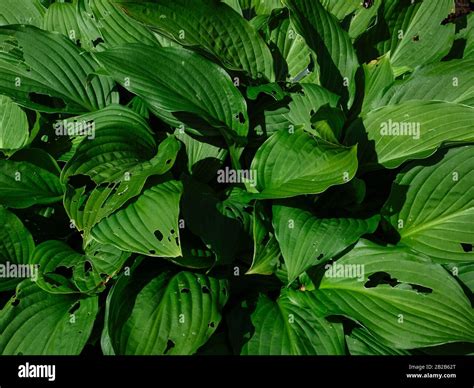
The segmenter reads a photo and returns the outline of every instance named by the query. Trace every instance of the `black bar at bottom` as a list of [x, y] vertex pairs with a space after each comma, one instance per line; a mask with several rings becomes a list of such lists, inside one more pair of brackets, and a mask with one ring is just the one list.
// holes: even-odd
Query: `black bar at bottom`
[[184, 386], [188, 384], [203, 386], [244, 384], [252, 386], [261, 385], [265, 388], [274, 383], [280, 386], [286, 382], [294, 386], [310, 385], [309, 387], [327, 386], [336, 387], [356, 386], [369, 387], [404, 387], [409, 386], [474, 388], [474, 358], [470, 356], [456, 356], [368, 357], [216, 357], [212, 356], [192, 357], [70, 357], [0, 356], [0, 388], [28, 386], [50, 386], [65, 387], [81, 385], [85, 387], [95, 387], [104, 384], [122, 384], [129, 382], [138, 387], [167, 385]]

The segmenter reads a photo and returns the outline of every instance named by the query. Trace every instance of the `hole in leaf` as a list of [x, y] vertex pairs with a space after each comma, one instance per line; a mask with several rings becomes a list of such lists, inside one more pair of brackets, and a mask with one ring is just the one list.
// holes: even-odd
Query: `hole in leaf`
[[423, 294], [430, 294], [432, 293], [432, 289], [430, 288], [415, 284], [410, 284], [411, 287], [416, 291]]
[[168, 353], [171, 349], [175, 347], [175, 343], [170, 339], [168, 339], [165, 351], [164, 350], [164, 354]]
[[157, 253], [156, 252], [155, 250], [149, 250], [149, 253], [153, 255]]
[[464, 252], [472, 252], [473, 250], [473, 244], [465, 243], [461, 243], [461, 246]]
[[53, 106], [57, 108], [65, 108], [66, 106], [65, 102], [61, 99], [42, 94], [31, 92], [28, 95], [29, 100], [33, 102], [34, 103], [40, 104], [42, 105]]
[[209, 327], [214, 328], [215, 327], [215, 323], [214, 322], [210, 322], [208, 325]]
[[207, 286], [203, 286], [202, 288], [202, 292], [205, 294], [210, 294], [210, 291], [208, 287]]
[[54, 270], [54, 272], [52, 273], [59, 275], [60, 275], [66, 278], [72, 278], [73, 276], [73, 270], [71, 267], [59, 266]]
[[70, 177], [68, 180], [68, 182], [73, 188], [77, 189], [81, 188], [85, 186], [85, 191], [88, 192], [95, 188], [97, 186], [96, 185], [92, 179], [87, 175], [81, 174]]
[[375, 0], [364, 0], [363, 2], [363, 6], [366, 10], [367, 9], [373, 6]]
[[173, 230], [172, 228], [170, 231], [171, 234], [174, 234], [175, 232], [174, 228]]
[[13, 308], [14, 307], [15, 307], [19, 305], [20, 301], [20, 299], [14, 299], [11, 304]]
[[178, 236], [177, 238], [176, 236], [175, 239], [176, 246], [179, 246], [180, 245], [179, 240]]
[[237, 114], [236, 117], [239, 121], [242, 124], [246, 123], [244, 122], [246, 121], [244, 116], [242, 112], [239, 112], [238, 116]]
[[172, 161], [172, 159], [168, 159], [166, 162], [166, 164], [170, 164]]
[[89, 262], [91, 261], [86, 260], [84, 263], [84, 270], [86, 274], [92, 271], [93, 268], [91, 263]]
[[395, 279], [391, 278], [391, 277], [388, 273], [384, 272], [378, 272], [373, 274], [368, 277], [368, 281], [364, 284], [365, 288], [373, 288], [383, 284], [387, 284], [391, 286], [391, 287], [395, 287], [396, 285], [401, 284]]
[[416, 35], [411, 39], [416, 42], [419, 41], [420, 37], [419, 39], [419, 35]]
[[182, 293], [190, 293], [190, 289], [188, 288], [183, 288], [179, 291]]
[[100, 37], [98, 37], [98, 38], [92, 41], [92, 43], [93, 47], [97, 47], [100, 43], [104, 43], [104, 40]]
[[68, 311], [71, 315], [72, 314], [77, 311], [80, 307], [80, 301], [76, 301], [78, 302], [74, 303]]
[[154, 233], [155, 237], [160, 241], [162, 241], [163, 237], [163, 234], [158, 230], [157, 229]]

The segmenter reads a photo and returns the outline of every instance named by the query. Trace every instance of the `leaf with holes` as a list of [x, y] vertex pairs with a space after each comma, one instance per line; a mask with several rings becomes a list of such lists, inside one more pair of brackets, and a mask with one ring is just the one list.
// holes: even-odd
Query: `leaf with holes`
[[128, 252], [134, 252], [157, 257], [176, 257], [181, 256], [181, 250], [178, 225], [179, 203], [182, 192], [182, 182], [172, 180], [161, 183], [146, 190], [131, 204], [107, 217], [93, 227], [91, 234], [93, 238], [104, 244], [109, 244]]
[[38, 266], [38, 279], [36, 282], [39, 287], [48, 292], [54, 294], [89, 293], [97, 293], [103, 291], [105, 285], [120, 269], [129, 255], [109, 245], [103, 245], [96, 242], [92, 242], [84, 254], [76, 251], [63, 242], [51, 240], [42, 243], [37, 246], [31, 259], [28, 264]]
[[384, 212], [387, 218], [400, 235], [400, 243], [408, 246], [431, 257], [435, 261], [441, 263], [464, 262], [472, 261], [474, 257], [473, 247], [474, 243], [474, 189], [472, 184], [474, 177], [474, 147], [467, 146], [448, 150], [443, 156], [432, 159], [433, 163], [427, 166], [415, 165], [410, 165], [401, 173], [397, 177], [392, 187], [391, 194], [384, 208]]
[[131, 44], [118, 47], [96, 55], [106, 69], [106, 73], [110, 75], [118, 82], [133, 93], [144, 99], [150, 109], [159, 117], [168, 123], [177, 127], [184, 125], [203, 127], [208, 131], [209, 124], [228, 138], [241, 138], [246, 136], [248, 131], [248, 120], [246, 104], [242, 96], [232, 82], [229, 76], [218, 66], [195, 53], [184, 49], [171, 47], [163, 48], [152, 48], [139, 44]]
[[[59, 34], [44, 31], [32, 26], [14, 25], [0, 27], [0, 85], [2, 92], [21, 105], [44, 112], [56, 112], [79, 113], [97, 110], [118, 100], [117, 94], [112, 91], [113, 84], [109, 79], [102, 77], [89, 78], [97, 70], [98, 66], [89, 54], [83, 52], [66, 37]], [[55, 61], [50, 60], [53, 54]]]
[[362, 240], [355, 248], [327, 269], [318, 289], [304, 294], [309, 295], [307, 304], [318, 311], [321, 316], [334, 315], [342, 315], [350, 318], [365, 326], [383, 344], [400, 349], [408, 349], [431, 346], [460, 341], [474, 342], [474, 314], [469, 301], [456, 280], [441, 265], [431, 263], [428, 258], [402, 247], [384, 247]]
[[107, 303], [106, 326], [102, 339], [103, 343], [108, 343], [109, 351], [119, 354], [136, 355], [136, 354], [157, 355], [194, 354], [206, 341], [216, 329], [221, 319], [221, 311], [227, 301], [227, 283], [208, 276], [186, 272], [180, 272], [176, 274], [165, 271], [151, 277], [137, 271], [144, 267], [138, 267], [131, 280], [123, 275], [110, 294]]
[[[79, 355], [84, 347], [91, 333], [98, 309], [98, 297], [81, 298], [74, 295], [53, 295], [42, 290], [34, 283], [28, 279], [18, 285], [15, 296], [0, 311], [0, 329], [2, 333], [0, 340], [0, 354], [7, 355]], [[38, 329], [43, 335], [38, 336]]]

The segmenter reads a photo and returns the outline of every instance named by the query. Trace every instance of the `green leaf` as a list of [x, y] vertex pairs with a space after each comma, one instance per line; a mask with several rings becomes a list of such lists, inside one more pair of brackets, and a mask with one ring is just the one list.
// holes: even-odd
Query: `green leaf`
[[[39, 271], [39, 276], [36, 283], [41, 288], [49, 293], [55, 294], [88, 293], [96, 293], [104, 290], [106, 282], [119, 271], [122, 266], [129, 255], [109, 245], [104, 245], [93, 242], [88, 248], [86, 254], [82, 254], [74, 250], [64, 243], [56, 240], [51, 240], [42, 243], [37, 246], [29, 263], [34, 265], [38, 265]], [[67, 269], [71, 271], [72, 276], [68, 277], [57, 271], [60, 269]]]
[[[462, 263], [451, 266], [451, 271], [455, 274], [459, 277], [463, 284], [467, 286], [470, 291], [474, 293], [474, 263]], [[457, 274], [456, 274], [455, 269], [456, 267], [457, 269]]]
[[280, 248], [277, 240], [274, 234], [270, 230], [271, 221], [267, 218], [262, 209], [263, 206], [261, 201], [257, 201], [254, 208], [252, 226], [252, 230], [254, 249], [252, 264], [250, 269], [245, 273], [249, 275], [253, 274], [270, 275], [275, 272], [277, 266], [281, 255]]
[[345, 183], [354, 177], [357, 167], [357, 147], [348, 148], [332, 144], [320, 139], [315, 138], [301, 129], [297, 129], [292, 133], [287, 130], [281, 130], [272, 135], [258, 150], [252, 163], [251, 170], [256, 171], [258, 193], [254, 194], [255, 198], [286, 198], [300, 195], [321, 193], [331, 186]]
[[[223, 66], [231, 70], [242, 70], [255, 79], [264, 77], [271, 82], [275, 80], [275, 75], [273, 67], [273, 59], [269, 48], [254, 28], [227, 4], [210, 0], [163, 0], [158, 3], [146, 1], [120, 1], [116, 2], [125, 12], [168, 38], [173, 40], [186, 47], [203, 49], [221, 62]], [[239, 50], [234, 49], [239, 46]]]
[[59, 177], [59, 169], [56, 163], [49, 154], [39, 149], [26, 149], [18, 151], [10, 160], [0, 160], [0, 204], [8, 207], [17, 208], [26, 208], [36, 204], [49, 204], [57, 202], [61, 200], [63, 192], [63, 187], [60, 182]]
[[444, 25], [441, 23], [453, 10], [453, 0], [439, 0], [435, 2], [429, 1], [423, 1], [410, 21], [410, 22], [403, 30], [403, 37], [399, 42], [396, 49], [392, 50], [390, 57], [396, 75], [398, 69], [409, 68], [413, 69], [419, 65], [439, 61], [449, 52], [454, 41], [455, 29], [455, 25], [451, 23]]
[[[351, 20], [349, 30], [349, 35], [351, 39], [356, 39], [361, 35], [368, 30], [370, 31], [371, 26], [377, 23], [377, 14], [379, 9], [382, 5], [382, 0], [375, 0], [372, 5], [368, 8], [361, 6], [356, 10]], [[361, 4], [359, 1], [359, 5]]]
[[238, 13], [241, 15], [242, 15], [242, 10], [240, 5], [239, 0], [222, 0], [222, 2], [227, 4]]
[[365, 81], [365, 85], [364, 98], [362, 112], [367, 112], [381, 106], [388, 105], [380, 102], [386, 91], [393, 84], [395, 80], [389, 56], [384, 56], [363, 66]]
[[222, 167], [228, 155], [227, 149], [223, 148], [198, 140], [191, 136], [177, 129], [175, 133], [176, 138], [184, 144], [187, 158], [187, 170], [192, 176], [199, 180], [208, 181], [214, 177], [218, 169]]
[[216, 329], [221, 319], [221, 311], [227, 300], [227, 282], [203, 275], [187, 272], [180, 272], [174, 275], [168, 272], [163, 272], [152, 278], [143, 278], [135, 271], [132, 277], [122, 276], [109, 295], [107, 302], [106, 325], [104, 329], [103, 340], [109, 340], [111, 350], [116, 354], [139, 355], [158, 355], [162, 354], [173, 355], [194, 354], [209, 338]]
[[390, 355], [396, 356], [409, 355], [408, 351], [396, 349], [382, 344], [365, 328], [357, 328], [352, 331], [350, 335], [346, 335], [346, 341], [349, 352], [352, 356], [362, 355], [366, 356], [369, 355], [373, 356]]
[[464, 50], [463, 58], [468, 59], [474, 59], [474, 14], [472, 13], [467, 16], [467, 26], [465, 31], [466, 43]]
[[444, 263], [470, 261], [474, 258], [472, 248], [474, 244], [474, 189], [472, 183], [474, 176], [474, 147], [468, 146], [448, 150], [444, 156], [436, 158], [430, 165], [410, 165], [398, 175], [393, 185], [391, 194], [383, 210], [390, 222], [397, 230], [401, 238], [400, 242], [414, 249], [427, 255], [437, 262]]
[[29, 280], [25, 280], [17, 288], [16, 294], [0, 311], [0, 330], [3, 334], [0, 338], [0, 354], [7, 355], [79, 355], [84, 347], [91, 333], [98, 309], [98, 297], [84, 297], [69, 295], [58, 295], [48, 294]]
[[280, 22], [278, 26], [271, 31], [270, 37], [270, 41], [274, 43], [278, 48], [282, 58], [283, 62], [275, 62], [277, 67], [277, 80], [290, 80], [291, 82], [302, 81], [307, 81], [310, 71], [306, 71], [311, 63], [312, 59], [312, 53], [302, 36], [297, 33], [289, 18], [285, 18]]
[[[323, 277], [318, 290], [304, 293], [312, 302], [312, 308], [317, 310], [322, 316], [335, 315], [343, 315], [361, 323], [375, 335], [380, 343], [398, 349], [410, 349], [461, 341], [474, 342], [474, 314], [469, 301], [456, 280], [440, 265], [431, 263], [428, 259], [406, 248], [400, 247], [384, 247], [362, 240], [358, 245], [341, 259], [336, 261], [330, 272]], [[357, 280], [362, 273], [363, 281]]]
[[27, 117], [24, 111], [9, 98], [5, 96], [0, 96], [0, 150], [7, 154], [13, 151], [21, 148], [27, 144], [29, 136], [29, 127]]
[[166, 181], [144, 191], [133, 203], [105, 218], [92, 229], [91, 234], [93, 238], [104, 244], [109, 244], [128, 252], [134, 252], [156, 257], [176, 257], [181, 255], [178, 224], [179, 204], [183, 185], [178, 181]]
[[331, 107], [337, 107], [340, 97], [317, 85], [311, 84], [303, 83], [300, 90], [290, 94], [291, 100], [287, 105], [279, 107], [275, 110], [266, 109], [263, 113], [265, 117], [265, 134], [270, 135], [279, 130], [290, 130], [301, 126], [309, 132], [314, 132], [312, 125], [312, 118], [323, 106], [327, 105]]
[[76, 123], [88, 129], [87, 133], [83, 136], [83, 141], [78, 145], [74, 154], [61, 173], [61, 179], [65, 184], [69, 178], [75, 175], [88, 175], [97, 183], [110, 182], [122, 176], [124, 172], [129, 171], [141, 163], [145, 164], [156, 154], [156, 143], [148, 124], [144, 118], [129, 109], [119, 105], [113, 105], [96, 112], [60, 121], [55, 124], [57, 134], [61, 134], [60, 130], [67, 130]]
[[387, 168], [396, 168], [406, 161], [425, 158], [431, 155], [444, 144], [452, 142], [469, 142], [474, 140], [474, 134], [471, 129], [471, 125], [474, 119], [474, 108], [461, 104], [433, 101], [422, 101], [414, 100], [380, 108], [365, 115], [363, 121], [369, 141], [373, 141], [379, 164]]
[[184, 222], [191, 232], [200, 237], [203, 242], [214, 252], [218, 263], [227, 263], [232, 262], [241, 247], [242, 225], [236, 218], [226, 214], [224, 210], [225, 206], [223, 201], [221, 201], [213, 190], [208, 186], [199, 182], [192, 178], [183, 175], [184, 192], [182, 202], [182, 211]]
[[342, 325], [330, 323], [323, 318], [316, 317], [311, 311], [300, 304], [296, 293], [284, 289], [276, 303], [261, 293], [256, 308], [251, 317], [252, 323], [255, 327], [255, 332], [242, 350], [242, 355], [344, 355], [344, 341]]
[[293, 93], [292, 95], [292, 101], [288, 104], [289, 112], [284, 115], [292, 126], [296, 127], [304, 124], [304, 130], [311, 131], [312, 129], [312, 118], [323, 106], [327, 105], [334, 108], [337, 107], [340, 97], [317, 85], [307, 84], [303, 84], [301, 92]]
[[44, 19], [43, 27], [45, 30], [58, 32], [69, 38], [74, 44], [79, 45], [83, 48], [89, 51], [94, 50], [95, 48], [94, 42], [98, 42], [102, 38], [99, 30], [95, 27], [93, 19], [84, 11], [80, 9], [76, 4], [70, 3], [53, 3], [48, 8], [45, 14]]
[[431, 64], [418, 68], [406, 79], [401, 81], [397, 81], [387, 90], [379, 101], [374, 101], [373, 108], [388, 105], [398, 104], [410, 100], [433, 100], [457, 103], [474, 106], [474, 60], [455, 59], [450, 61]]
[[[97, 112], [68, 120], [73, 122], [94, 124], [92, 139], [86, 138], [77, 146], [73, 156], [66, 165], [62, 172], [62, 178], [65, 183], [69, 182], [64, 200], [65, 209], [77, 228], [85, 233], [84, 238], [87, 240], [91, 228], [101, 220], [120, 208], [126, 203], [141, 193], [148, 179], [154, 175], [163, 175], [172, 167], [179, 151], [179, 143], [172, 135], [161, 142], [156, 153], [156, 144], [146, 121], [136, 113], [124, 107], [114, 105]], [[83, 179], [87, 175], [92, 179]], [[67, 123], [62, 124], [67, 127]]]
[[281, 8], [282, 6], [281, 0], [267, 0], [263, 1], [259, 0], [239, 0], [241, 5], [242, 9], [248, 12], [252, 11], [257, 15], [270, 15], [273, 10], [277, 8]]
[[308, 129], [309, 132], [322, 138], [322, 139], [334, 144], [339, 144], [342, 134], [343, 128], [346, 121], [346, 117], [343, 111], [337, 108], [332, 108], [327, 105], [321, 107], [311, 119], [311, 129]]
[[19, 24], [27, 24], [39, 27], [42, 25], [43, 17], [45, 10], [39, 0], [0, 0], [0, 25]]
[[158, 40], [150, 30], [122, 12], [112, 0], [80, 0], [83, 4], [84, 9], [90, 12], [94, 17], [97, 23], [97, 27], [101, 33], [104, 40], [104, 45], [107, 49], [127, 43], [140, 43], [152, 46], [159, 46]]
[[[129, 133], [125, 133], [124, 139], [120, 139], [120, 135], [115, 131], [117, 127], [113, 127], [111, 131], [101, 131], [97, 138], [98, 142], [92, 147], [100, 152], [97, 156], [96, 162], [88, 172], [98, 184], [91, 190], [88, 183], [83, 186], [76, 188], [70, 185], [68, 186], [64, 200], [64, 207], [77, 228], [85, 231], [86, 238], [91, 228], [101, 220], [120, 208], [129, 201], [141, 193], [147, 181], [151, 176], [164, 174], [172, 167], [179, 148], [178, 142], [172, 137], [168, 137], [160, 144], [157, 155], [150, 160], [140, 161], [144, 155], [138, 152], [134, 155], [137, 159], [132, 159], [130, 154], [126, 160], [120, 158], [126, 156], [124, 151], [120, 151], [120, 140], [124, 140], [124, 144], [132, 139]], [[115, 146], [110, 153], [106, 153], [104, 144]], [[105, 166], [105, 161], [109, 161], [109, 169], [99, 171], [99, 166]], [[88, 142], [84, 147], [80, 148], [79, 151], [90, 150]], [[113, 143], [109, 141], [111, 132], [117, 140]], [[118, 161], [124, 161], [123, 165], [114, 164]], [[134, 144], [138, 146], [138, 140], [135, 136]], [[78, 155], [87, 155], [92, 153], [83, 152]], [[82, 177], [79, 175], [71, 179]], [[93, 173], [100, 172], [99, 176]]]
[[[374, 59], [375, 57], [394, 52], [407, 30], [410, 23], [420, 6], [419, 2], [412, 3], [405, 0], [384, 0], [378, 10], [376, 18], [377, 22], [357, 39], [356, 43], [359, 56], [367, 62]], [[401, 73], [407, 71], [407, 69], [400, 69]]]
[[358, 0], [347, 0], [342, 2], [338, 0], [317, 0], [322, 4], [324, 8], [335, 16], [340, 20], [342, 20], [348, 15], [355, 12], [358, 8], [362, 8], [362, 3]]
[[136, 96], [132, 98], [132, 99], [127, 106], [132, 110], [137, 113], [141, 116], [146, 119], [150, 119], [150, 114], [148, 109], [145, 103], [140, 97]]
[[307, 211], [292, 207], [281, 205], [273, 205], [273, 224], [278, 242], [280, 246], [288, 274], [288, 284], [292, 283], [296, 278], [311, 267], [328, 261], [358, 240], [362, 235], [374, 232], [377, 227], [379, 220], [378, 216], [365, 220], [346, 218], [317, 218]]
[[347, 32], [343, 30], [338, 21], [333, 15], [326, 11], [319, 1], [309, 0], [284, 0], [290, 11], [290, 17], [296, 29], [305, 39], [310, 48], [315, 52], [318, 58], [318, 63], [320, 67], [320, 78], [322, 86], [335, 93], [341, 96], [349, 108], [354, 100], [356, 87], [355, 80], [355, 76], [358, 66], [359, 66], [357, 56]]
[[[20, 264], [27, 264], [35, 248], [33, 239], [29, 231], [24, 226], [20, 219], [14, 214], [0, 206], [0, 265], [2, 266], [11, 264], [15, 265]], [[0, 291], [13, 289], [22, 278], [18, 277], [10, 278], [6, 274], [2, 274], [0, 284]]]
[[270, 50], [263, 40], [247, 21], [231, 8], [227, 4], [210, 0], [163, 0], [159, 2], [142, 1], [115, 1], [125, 12], [168, 38], [173, 40], [186, 47], [200, 48], [219, 59], [223, 66], [231, 70], [242, 70], [255, 79], [264, 77], [271, 82], [275, 79], [272, 56]]
[[97, 110], [113, 102], [117, 102], [117, 94], [112, 92], [113, 84], [111, 80], [101, 77], [90, 79], [90, 75], [95, 72], [98, 67], [89, 54], [83, 52], [67, 38], [60, 34], [44, 31], [32, 26], [15, 25], [0, 27], [0, 87], [3, 93], [25, 107], [44, 112], [56, 112], [79, 113]]
[[[106, 68], [108, 73], [120, 84], [143, 99], [152, 112], [169, 124], [177, 127], [189, 121], [194, 124], [199, 124], [209, 130], [209, 124], [220, 130], [226, 137], [246, 137], [248, 130], [248, 120], [246, 103], [242, 96], [232, 82], [229, 76], [223, 72], [221, 68], [197, 54], [187, 50], [172, 47], [160, 48], [153, 48], [138, 44], [130, 44], [95, 54]], [[196, 116], [199, 116], [198, 122], [196, 123]]]

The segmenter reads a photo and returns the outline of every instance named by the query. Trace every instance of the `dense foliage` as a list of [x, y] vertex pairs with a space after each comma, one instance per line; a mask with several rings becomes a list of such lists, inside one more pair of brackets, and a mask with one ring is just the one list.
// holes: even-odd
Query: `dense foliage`
[[474, 17], [465, 1], [448, 0], [170, 0], [142, 1], [77, 0], [70, 2], [39, 0], [0, 0], [0, 354], [107, 354], [147, 355], [168, 354], [335, 355], [444, 353], [463, 354], [474, 353], [474, 129]]

